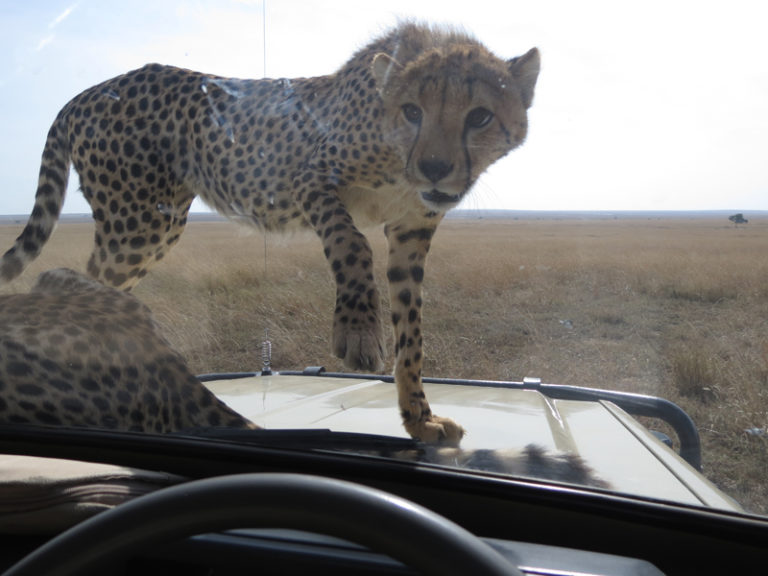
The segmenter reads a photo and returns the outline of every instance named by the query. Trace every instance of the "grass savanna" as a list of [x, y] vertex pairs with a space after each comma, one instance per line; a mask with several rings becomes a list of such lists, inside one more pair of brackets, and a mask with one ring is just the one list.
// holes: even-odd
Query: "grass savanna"
[[[623, 218], [613, 219], [447, 219], [435, 236], [424, 282], [425, 375], [517, 380], [534, 375], [546, 382], [600, 387], [662, 396], [681, 405], [695, 420], [702, 436], [704, 473], [751, 511], [768, 515], [768, 257], [768, 222], [752, 217], [748, 225], [735, 226], [725, 218]], [[321, 364], [332, 370], [342, 370], [341, 363], [329, 355], [334, 288], [320, 245], [311, 233], [290, 238], [268, 235], [265, 273], [264, 237], [227, 222], [191, 222], [178, 247], [138, 286], [134, 293], [152, 308], [167, 338], [185, 355], [196, 373], [260, 369], [261, 342], [266, 327], [273, 343], [273, 364], [279, 369]], [[93, 237], [91, 224], [64, 224], [23, 277], [2, 291], [24, 291], [41, 270], [62, 265], [83, 270]], [[381, 233], [371, 232], [379, 281], [385, 278], [386, 247]], [[9, 246], [20, 227], [0, 226], [0, 243]]]

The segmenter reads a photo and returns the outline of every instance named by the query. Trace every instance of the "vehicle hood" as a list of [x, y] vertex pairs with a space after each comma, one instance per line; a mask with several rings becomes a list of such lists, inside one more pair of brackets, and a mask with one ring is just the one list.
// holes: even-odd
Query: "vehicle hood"
[[[424, 383], [433, 413], [454, 419], [468, 431], [461, 443], [462, 451], [486, 450], [507, 452], [534, 445], [548, 452], [578, 455], [611, 490], [635, 496], [738, 511], [742, 509], [628, 414], [610, 401], [554, 400], [535, 390], [471, 385]], [[396, 386], [377, 379], [276, 374], [206, 381], [206, 385], [229, 406], [262, 427], [269, 429], [328, 429], [333, 431], [373, 434], [407, 438], [398, 414]]]

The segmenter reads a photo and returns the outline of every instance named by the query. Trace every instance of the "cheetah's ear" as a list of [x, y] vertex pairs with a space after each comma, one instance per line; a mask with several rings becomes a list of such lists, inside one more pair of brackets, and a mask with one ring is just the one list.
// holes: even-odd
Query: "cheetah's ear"
[[521, 89], [521, 93], [525, 107], [530, 107], [533, 99], [535, 86], [540, 69], [540, 55], [537, 48], [533, 48], [525, 54], [512, 59], [507, 62], [509, 70], [512, 75], [518, 82]]
[[390, 80], [392, 74], [402, 69], [402, 65], [397, 60], [385, 53], [379, 53], [374, 56], [372, 63], [371, 70], [379, 93], [383, 93]]

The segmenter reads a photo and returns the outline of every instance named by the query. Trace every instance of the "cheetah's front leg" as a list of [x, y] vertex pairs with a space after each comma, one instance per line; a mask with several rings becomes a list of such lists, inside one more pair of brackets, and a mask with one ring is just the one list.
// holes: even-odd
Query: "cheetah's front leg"
[[437, 416], [432, 413], [424, 392], [422, 381], [423, 343], [421, 330], [422, 284], [425, 260], [438, 221], [421, 222], [417, 225], [402, 223], [389, 225], [385, 229], [389, 247], [388, 275], [395, 343], [395, 367], [394, 374], [398, 392], [398, 399], [405, 428], [412, 437], [431, 443], [439, 442], [458, 445], [465, 432], [462, 427], [450, 419]]
[[356, 228], [350, 215], [332, 187], [311, 174], [305, 179], [299, 179], [294, 183], [298, 191], [298, 197], [305, 214], [323, 243], [325, 254], [336, 282], [336, 303], [334, 313], [332, 351], [338, 357], [343, 359], [345, 366], [354, 369], [379, 372], [384, 368], [384, 340], [382, 326], [380, 298], [373, 275], [372, 252], [368, 241]]

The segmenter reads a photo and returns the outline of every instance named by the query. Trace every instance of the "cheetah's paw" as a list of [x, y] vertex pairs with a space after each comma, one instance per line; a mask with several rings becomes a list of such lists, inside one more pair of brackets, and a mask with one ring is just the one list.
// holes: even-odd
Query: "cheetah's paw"
[[378, 330], [372, 329], [359, 330], [345, 329], [335, 326], [333, 340], [333, 353], [344, 361], [344, 365], [351, 369], [372, 372], [381, 372], [384, 367], [384, 348], [383, 339]]
[[405, 427], [408, 433], [414, 438], [427, 443], [458, 446], [465, 433], [465, 429], [451, 419], [433, 415], [430, 416], [417, 422], [409, 422], [405, 423]]

